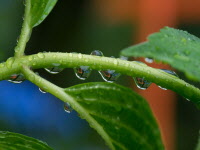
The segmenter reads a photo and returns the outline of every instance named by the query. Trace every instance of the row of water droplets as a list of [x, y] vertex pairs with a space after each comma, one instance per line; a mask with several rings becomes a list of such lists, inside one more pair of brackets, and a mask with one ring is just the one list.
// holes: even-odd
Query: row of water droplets
[[[117, 80], [118, 78], [121, 74], [117, 72], [114, 70], [106, 69], [108, 70], [102, 70], [98, 71], [102, 77], [106, 82], [110, 82], [111, 83]], [[90, 75], [92, 71], [92, 69], [88, 66], [80, 66], [75, 68], [74, 69], [75, 75], [81, 80], [86, 80]], [[145, 90], [153, 83], [147, 80], [143, 77], [135, 77], [133, 78], [136, 84], [139, 89]], [[55, 67], [49, 68], [44, 68], [50, 73], [55, 74], [61, 72], [63, 69], [59, 67], [59, 65], [54, 64]], [[91, 52], [91, 55], [99, 56], [103, 56], [103, 54], [102, 52], [98, 50], [95, 50]], [[178, 76], [174, 71], [163, 69], [159, 69], [161, 70], [176, 77], [178, 77]], [[145, 61], [148, 63], [153, 63], [153, 59], [149, 58], [145, 58]], [[128, 58], [123, 56], [119, 58], [123, 60], [128, 60]], [[160, 86], [158, 86], [162, 89], [164, 90], [168, 90], [167, 89]], [[139, 61], [135, 61], [139, 63], [144, 63]], [[112, 55], [111, 58], [114, 58]]]
[[[102, 70], [98, 71], [104, 80], [111, 83], [117, 80], [118, 78], [121, 74], [115, 71], [115, 70], [105, 69], [107, 70]], [[92, 69], [88, 66], [80, 66], [74, 68], [75, 75], [81, 80], [86, 80], [90, 75], [92, 71]], [[139, 89], [145, 90], [153, 83], [149, 81], [144, 78], [146, 77], [133, 77], [135, 83]], [[9, 77], [8, 81], [14, 83], [20, 83], [24, 81], [25, 79], [24, 75], [21, 73], [17, 74], [14, 74]], [[52, 74], [56, 74], [61, 72], [64, 68], [61, 68], [60, 65], [61, 64], [53, 63], [53, 67], [47, 68], [45, 68], [46, 71]], [[64, 106], [65, 111], [69, 113], [73, 110], [72, 109], [69, 103], [65, 103]], [[99, 56], [103, 56], [103, 54], [102, 52], [98, 50], [95, 50], [91, 52], [91, 55]], [[159, 69], [165, 72], [174, 76], [178, 77], [178, 76], [174, 71], [163, 69]], [[148, 63], [152, 63], [153, 61], [153, 59], [149, 58], [145, 58], [145, 61]], [[47, 92], [43, 89], [39, 88], [39, 89], [42, 93], [46, 93]], [[127, 60], [129, 58], [121, 56], [120, 59]], [[38, 57], [43, 57], [43, 55], [42, 53], [38, 53]], [[166, 90], [168, 89], [159, 86], [161, 89]], [[144, 63], [139, 61], [135, 61], [139, 63]], [[114, 58], [113, 56], [110, 57]]]

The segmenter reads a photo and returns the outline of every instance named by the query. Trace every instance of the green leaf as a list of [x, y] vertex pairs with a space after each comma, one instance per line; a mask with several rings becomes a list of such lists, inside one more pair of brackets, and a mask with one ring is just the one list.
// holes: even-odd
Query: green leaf
[[200, 66], [199, 68], [200, 60], [199, 58], [200, 54], [200, 39], [184, 31], [171, 28], [167, 27], [166, 27], [162, 29], [161, 29], [159, 33], [155, 33], [151, 35], [148, 37], [149, 41], [144, 43], [139, 44], [122, 50], [121, 54], [125, 56], [142, 57], [148, 57], [153, 58], [156, 60], [164, 62], [169, 64], [173, 67], [183, 72], [187, 75], [188, 78], [195, 80], [200, 80]]
[[26, 0], [26, 6], [28, 10], [27, 11], [28, 18], [30, 27], [34, 27], [40, 24], [49, 14], [55, 5], [57, 1], [58, 0]]
[[23, 135], [16, 133], [9, 132], [5, 131], [0, 131], [0, 149], [3, 150], [52, 150], [52, 148], [51, 148], [45, 143], [36, 139]]
[[75, 108], [83, 119], [85, 119], [89, 122], [90, 126], [96, 129], [112, 150], [131, 150], [135, 149], [140, 150], [163, 150], [164, 148], [162, 143], [159, 129], [147, 102], [140, 96], [134, 92], [130, 89], [116, 84], [108, 83], [88, 83], [84, 84], [78, 85], [65, 89], [65, 92], [77, 102], [84, 111], [81, 111], [85, 114], [81, 114], [77, 108]]

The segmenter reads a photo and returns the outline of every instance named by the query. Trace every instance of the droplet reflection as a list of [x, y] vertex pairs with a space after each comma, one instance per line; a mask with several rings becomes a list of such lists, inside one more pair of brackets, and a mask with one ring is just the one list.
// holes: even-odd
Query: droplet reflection
[[108, 82], [112, 83], [112, 82], [116, 81], [121, 74], [116, 72], [114, 71], [116, 70], [108, 70], [110, 69], [106, 70], [99, 71], [100, 74], [105, 81]]
[[145, 58], [145, 62], [149, 63], [153, 63], [153, 59], [151, 58], [147, 58], [149, 57]]
[[[165, 69], [159, 69], [161, 70], [176, 77], [178, 77], [178, 75], [173, 71]], [[168, 90], [167, 89], [160, 86], [157, 86], [160, 88], [164, 90]]]
[[40, 88], [39, 89], [40, 92], [46, 94], [44, 93], [48, 93], [46, 91]]
[[14, 83], [22, 83], [25, 79], [24, 75], [20, 73], [21, 74], [15, 74], [11, 75], [7, 81]]
[[75, 75], [81, 80], [84, 80], [88, 78], [92, 71], [92, 68], [91, 70], [89, 66], [79, 66], [81, 67], [74, 68]]
[[98, 50], [95, 50], [91, 52], [91, 55], [99, 56], [103, 56], [103, 53], [102, 52]]
[[146, 78], [136, 77], [134, 78], [133, 78], [135, 82], [137, 87], [140, 89], [145, 90], [150, 86], [152, 82], [150, 82], [147, 80], [144, 79]]
[[[99, 71], [100, 74], [104, 80], [104, 81], [112, 83], [112, 82], [116, 81], [121, 74], [116, 72], [117, 71], [113, 70], [107, 69], [108, 70], [103, 70]], [[116, 63], [115, 62], [114, 60], [114, 64], [116, 64], [119, 62], [116, 61]], [[114, 56], [111, 56], [111, 58], [114, 58]]]
[[64, 108], [65, 112], [70, 113], [74, 110], [72, 109], [71, 105], [67, 102], [65, 103], [64, 104]]
[[45, 68], [46, 71], [52, 74], [56, 74], [61, 72], [63, 69], [62, 67], [58, 67], [61, 65], [59, 64], [54, 63], [51, 65], [55, 66], [50, 68]]

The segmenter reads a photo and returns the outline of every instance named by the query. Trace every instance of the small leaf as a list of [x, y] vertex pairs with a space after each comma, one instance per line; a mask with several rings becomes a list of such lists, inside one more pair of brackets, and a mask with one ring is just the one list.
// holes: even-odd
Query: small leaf
[[32, 27], [34, 27], [40, 24], [49, 14], [55, 5], [57, 1], [58, 0], [25, 0], [27, 1], [26, 3], [26, 7], [28, 7], [27, 13], [28, 15], [29, 25]]
[[[88, 83], [84, 84], [78, 85], [65, 89], [65, 92], [81, 106], [78, 107], [74, 105], [74, 109], [77, 110], [81, 117], [89, 122], [90, 126], [96, 129], [97, 131], [107, 143], [111, 149], [116, 150], [131, 150], [135, 149], [140, 150], [163, 150], [164, 148], [162, 143], [159, 129], [147, 102], [140, 96], [134, 92], [130, 89], [116, 84], [106, 83]], [[79, 112], [80, 107], [85, 111]]]
[[199, 58], [200, 54], [200, 39], [184, 31], [171, 28], [167, 27], [165, 27], [158, 33], [153, 34], [148, 37], [149, 41], [144, 43], [139, 44], [122, 50], [121, 54], [125, 56], [142, 57], [148, 57], [153, 58], [156, 60], [164, 62], [169, 64], [173, 67], [183, 72], [191, 79], [196, 80], [200, 80], [200, 66], [199, 68], [200, 60]]
[[3, 150], [52, 150], [52, 148], [51, 148], [45, 143], [36, 139], [23, 135], [16, 133], [9, 132], [5, 131], [0, 131], [0, 149]]

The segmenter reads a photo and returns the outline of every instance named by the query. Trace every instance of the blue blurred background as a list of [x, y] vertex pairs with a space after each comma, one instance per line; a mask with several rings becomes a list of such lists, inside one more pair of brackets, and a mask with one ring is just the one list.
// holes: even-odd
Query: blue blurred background
[[[109, 6], [107, 10], [103, 12], [104, 20], [99, 14], [107, 4], [112, 5], [113, 0], [98, 0], [94, 1], [80, 0], [66, 0], [64, 1], [59, 1], [53, 10], [44, 22], [33, 30], [31, 38], [26, 49], [26, 54], [34, 54], [41, 51], [78, 52], [88, 54], [92, 51], [97, 49], [102, 51], [105, 56], [112, 56], [119, 57], [120, 50], [131, 45], [134, 41], [138, 41], [137, 34], [140, 26], [137, 19], [133, 19], [128, 18], [122, 19], [125, 14], [131, 14], [132, 10], [126, 11], [136, 0], [124, 0], [127, 6], [122, 9], [112, 10], [117, 13], [109, 14], [108, 12], [113, 9]], [[5, 81], [0, 81], [0, 130], [5, 130], [24, 134], [39, 139], [48, 143], [54, 150], [109, 150], [101, 138], [95, 131], [89, 127], [88, 123], [78, 117], [78, 114], [74, 111], [68, 115], [63, 109], [63, 103], [52, 95], [41, 93], [38, 88], [27, 80], [20, 84], [15, 84]], [[0, 61], [4, 61], [9, 57], [13, 56], [14, 47], [16, 46], [17, 39], [20, 33], [24, 9], [23, 0], [0, 0]], [[200, 127], [199, 112], [194, 105], [177, 95], [175, 115], [176, 120], [171, 123], [176, 129], [176, 134], [175, 149], [184, 150], [193, 149], [197, 141], [198, 131]], [[73, 69], [66, 69], [60, 73], [55, 75], [49, 74], [44, 69], [35, 70], [43, 77], [61, 87], [67, 87], [86, 82], [99, 81], [103, 81], [99, 74], [95, 71], [93, 71], [90, 78], [85, 81], [80, 81], [74, 74]], [[175, 22], [180, 22], [176, 26], [200, 37], [200, 19], [194, 19], [192, 23], [180, 17], [181, 19], [176, 18]], [[122, 75], [117, 82], [118, 83], [127, 86], [133, 86], [133, 80]], [[117, 20], [115, 14], [124, 10], [123, 16], [117, 15], [122, 21]], [[118, 0], [118, 6], [122, 5], [122, 1]], [[180, 72], [179, 77], [186, 80]], [[190, 82], [199, 87], [199, 83]], [[108, 14], [114, 17], [106, 18]], [[94, 10], [98, 8], [98, 13]], [[134, 12], [136, 18], [138, 14]], [[100, 6], [101, 2], [105, 4]], [[159, 19], [165, 18], [165, 15]], [[97, 2], [95, 6], [93, 2]], [[158, 106], [161, 108], [166, 106]], [[170, 150], [174, 148], [168, 148]]]

